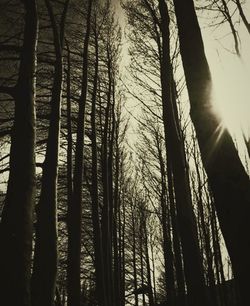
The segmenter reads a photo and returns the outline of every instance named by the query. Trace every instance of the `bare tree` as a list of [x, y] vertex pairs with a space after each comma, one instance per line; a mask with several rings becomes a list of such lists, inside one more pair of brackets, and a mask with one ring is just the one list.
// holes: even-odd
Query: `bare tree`
[[39, 202], [37, 206], [36, 239], [35, 244], [32, 280], [32, 303], [35, 305], [54, 305], [54, 301], [56, 290], [57, 266], [58, 257], [57, 242], [58, 233], [57, 232], [57, 193], [58, 171], [58, 160], [60, 132], [61, 108], [63, 77], [63, 50], [65, 26], [69, 0], [66, 0], [63, 4], [63, 8], [59, 28], [56, 22], [55, 14], [50, 0], [45, 1], [53, 34], [53, 41], [55, 52], [55, 64], [52, 91], [51, 94], [51, 108], [50, 121], [47, 144], [45, 158], [43, 165], [43, 172], [41, 185], [41, 192]]
[[14, 123], [11, 134], [10, 164], [10, 168], [7, 192], [3, 209], [0, 230], [0, 241], [2, 248], [0, 256], [0, 267], [1, 271], [0, 281], [1, 299], [10, 305], [31, 306], [30, 287], [31, 263], [33, 220], [33, 213], [35, 194], [35, 149], [36, 131], [35, 108], [35, 97], [36, 91], [35, 82], [38, 30], [38, 21], [36, 1], [32, 0], [22, 1], [25, 10], [24, 25], [23, 43], [20, 54], [20, 62], [16, 86], [9, 88], [0, 87], [1, 92], [8, 94], [14, 99], [15, 107]]
[[[248, 259], [250, 255], [249, 240], [248, 230], [249, 230], [250, 185], [249, 178], [245, 171], [228, 130], [221, 130], [221, 119], [213, 112], [212, 101], [212, 80], [208, 64], [206, 58], [201, 33], [192, 0], [185, 1], [175, 0], [175, 8], [179, 33], [180, 44], [180, 48], [191, 106], [191, 117], [195, 128], [198, 141], [204, 166], [206, 170], [211, 188], [214, 196], [216, 208], [222, 231], [232, 263], [235, 277], [239, 285], [241, 298], [241, 305], [247, 305], [249, 301], [248, 289], [245, 280], [248, 276], [250, 271], [250, 264]], [[240, 202], [241, 208], [237, 207]]]

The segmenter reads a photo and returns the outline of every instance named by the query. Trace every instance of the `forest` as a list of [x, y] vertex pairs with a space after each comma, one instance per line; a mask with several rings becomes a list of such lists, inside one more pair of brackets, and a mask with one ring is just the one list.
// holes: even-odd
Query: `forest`
[[250, 3], [246, 0], [0, 0], [0, 305], [7, 306], [250, 306], [250, 246], [250, 98], [249, 74], [250, 70]]

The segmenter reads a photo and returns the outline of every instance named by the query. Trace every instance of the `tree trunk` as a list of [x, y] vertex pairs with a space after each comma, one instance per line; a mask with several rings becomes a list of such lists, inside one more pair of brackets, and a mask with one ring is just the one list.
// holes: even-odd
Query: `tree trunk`
[[53, 32], [53, 38], [56, 58], [52, 91], [51, 104], [50, 124], [49, 128], [46, 152], [43, 168], [40, 199], [37, 208], [36, 239], [34, 254], [34, 259], [32, 281], [32, 302], [34, 306], [50, 305], [54, 305], [54, 301], [56, 289], [57, 267], [58, 254], [57, 249], [57, 189], [58, 167], [58, 159], [60, 132], [61, 101], [63, 78], [63, 58], [62, 58], [64, 34], [64, 28], [69, 0], [65, 2], [65, 4], [61, 19], [60, 29], [58, 29], [52, 7], [49, 0], [45, 0]]
[[98, 169], [97, 146], [96, 123], [96, 99], [98, 80], [98, 69], [99, 61], [98, 44], [98, 40], [96, 32], [95, 34], [95, 66], [94, 79], [92, 99], [91, 122], [92, 136], [91, 134], [92, 144], [92, 188], [91, 192], [92, 202], [92, 219], [94, 239], [95, 270], [96, 278], [96, 287], [99, 304], [105, 306], [107, 305], [104, 278], [103, 255], [102, 243], [100, 227], [99, 214], [99, 203], [98, 180]]
[[131, 205], [132, 223], [132, 241], [133, 241], [132, 246], [132, 250], [133, 274], [133, 283], [135, 295], [134, 294], [135, 306], [138, 306], [139, 304], [137, 291], [138, 287], [137, 273], [137, 269], [136, 250], [136, 244], [135, 227], [135, 215], [134, 206], [132, 205], [133, 201], [131, 201]]
[[71, 285], [70, 290], [68, 293], [68, 306], [79, 306], [81, 299], [81, 286], [80, 282], [81, 266], [81, 238], [82, 206], [82, 194], [83, 172], [84, 145], [85, 127], [85, 113], [87, 93], [88, 73], [88, 51], [90, 31], [91, 20], [92, 0], [88, 0], [88, 4], [87, 21], [83, 53], [82, 76], [81, 93], [78, 104], [79, 104], [77, 124], [77, 135], [75, 153], [75, 162], [73, 180], [73, 184], [72, 205], [68, 213], [68, 242], [70, 251], [68, 263], [68, 281]]
[[36, 2], [35, 0], [22, 1], [25, 8], [23, 45], [20, 57], [20, 63], [17, 83], [13, 91], [13, 96], [15, 103], [15, 107], [14, 124], [11, 135], [10, 164], [9, 180], [7, 190], [0, 227], [0, 242], [1, 246], [0, 259], [0, 286], [1, 298], [3, 302], [11, 306], [31, 306], [30, 291], [31, 257], [32, 247], [33, 213], [35, 195], [35, 135], [36, 122], [35, 117], [35, 84], [36, 62], [36, 54], [38, 30], [38, 22]]
[[[207, 269], [208, 280], [209, 290], [211, 301], [212, 302], [214, 306], [218, 305], [217, 298], [215, 283], [215, 280], [213, 268], [213, 260], [211, 251], [211, 247], [209, 231], [208, 227], [206, 224], [205, 218], [203, 198], [202, 189], [202, 183], [200, 175], [200, 172], [197, 160], [195, 159], [195, 164], [198, 181], [198, 192], [197, 199], [198, 209], [200, 217], [201, 229], [202, 236], [204, 239], [203, 243], [207, 261]], [[195, 146], [194, 145], [194, 150], [196, 150]]]
[[150, 260], [149, 256], [148, 235], [147, 230], [146, 219], [144, 213], [143, 214], [143, 221], [142, 219], [143, 225], [143, 230], [145, 237], [144, 236], [145, 251], [146, 269], [147, 278], [148, 294], [148, 298], [149, 306], [154, 306], [154, 302], [152, 286], [151, 273]]
[[112, 261], [111, 248], [112, 236], [111, 225], [112, 219], [110, 220], [112, 214], [111, 207], [111, 198], [109, 182], [109, 176], [112, 175], [109, 171], [108, 158], [108, 142], [110, 119], [111, 103], [112, 87], [111, 66], [111, 62], [109, 46], [107, 46], [107, 60], [108, 78], [108, 82], [107, 103], [105, 111], [105, 117], [103, 134], [102, 145], [102, 172], [103, 194], [103, 198], [102, 221], [102, 235], [103, 241], [102, 241], [104, 261], [104, 271], [106, 290], [107, 299], [108, 305], [112, 305], [113, 301], [112, 278]]
[[[157, 136], [157, 144], [158, 156], [160, 165], [161, 177], [161, 218], [163, 237], [163, 250], [165, 270], [165, 281], [167, 297], [168, 305], [175, 305], [175, 289], [174, 268], [174, 262], [171, 239], [169, 219], [167, 215], [167, 199], [166, 190], [167, 192], [165, 167], [162, 154], [159, 143], [159, 140]], [[172, 195], [171, 200], [174, 201], [174, 197]]]
[[[114, 189], [114, 205], [113, 226], [113, 232], [114, 264], [114, 281], [115, 305], [121, 306], [120, 305], [120, 294], [121, 288], [120, 279], [119, 275], [120, 275], [119, 263], [118, 234], [118, 225], [119, 220], [118, 216], [119, 200], [119, 184], [120, 174], [119, 176], [120, 170], [120, 153], [118, 141], [118, 135], [119, 137], [118, 130], [119, 126], [118, 125], [115, 121], [115, 116], [113, 116], [113, 124], [115, 124], [115, 168]], [[138, 306], [138, 302], [137, 304], [134, 306]]]
[[[250, 305], [250, 298], [248, 292], [248, 283], [244, 280], [248, 279], [250, 272], [250, 238], [248, 233], [249, 229], [250, 201], [250, 183], [249, 178], [241, 162], [231, 136], [226, 128], [221, 132], [221, 119], [213, 112], [212, 91], [212, 83], [210, 71], [206, 58], [201, 34], [197, 18], [192, 0], [180, 1], [182, 0], [174, 0], [180, 41], [180, 48], [191, 106], [191, 116], [196, 132], [204, 166], [206, 170], [215, 201], [216, 208], [221, 228], [232, 263], [234, 274], [240, 290], [241, 300], [241, 305]], [[240, 210], [237, 204], [240, 203]]]
[[161, 30], [163, 43], [162, 48], [161, 73], [162, 96], [163, 110], [163, 115], [165, 127], [166, 142], [168, 155], [172, 163], [174, 187], [176, 199], [178, 224], [179, 226], [183, 250], [184, 268], [188, 293], [188, 304], [193, 306], [206, 305], [206, 296], [205, 285], [199, 247], [197, 230], [195, 218], [192, 206], [191, 193], [189, 183], [189, 179], [186, 167], [183, 144], [181, 136], [179, 132], [178, 123], [175, 116], [173, 104], [177, 102], [173, 100], [172, 90], [172, 76], [173, 74], [170, 60], [169, 33], [169, 22], [168, 9], [164, 0], [159, 0], [159, 7], [162, 20]]
[[[66, 41], [67, 47], [67, 75], [66, 79], [67, 85], [67, 220], [68, 232], [70, 232], [70, 227], [68, 223], [71, 213], [73, 202], [72, 203], [73, 187], [73, 176], [72, 178], [73, 172], [72, 157], [73, 143], [72, 134], [71, 111], [71, 71], [70, 50], [67, 42]], [[73, 290], [72, 286], [70, 265], [71, 259], [71, 248], [68, 242], [67, 265], [67, 295], [68, 297]]]

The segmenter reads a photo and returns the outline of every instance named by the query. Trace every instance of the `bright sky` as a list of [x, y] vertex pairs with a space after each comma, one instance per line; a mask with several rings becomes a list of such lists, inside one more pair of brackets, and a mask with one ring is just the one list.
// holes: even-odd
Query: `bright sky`
[[[206, 54], [213, 77], [214, 91], [214, 106], [222, 117], [224, 126], [228, 128], [235, 139], [240, 150], [243, 159], [245, 159], [246, 151], [242, 136], [242, 130], [248, 138], [250, 135], [250, 46], [250, 36], [245, 27], [238, 14], [234, 13], [236, 6], [232, 3], [229, 7], [232, 14], [234, 23], [237, 30], [240, 43], [241, 58], [238, 58], [234, 52], [234, 42], [228, 22], [216, 27], [210, 26], [214, 21], [214, 16], [218, 16], [218, 12], [213, 12], [209, 13], [198, 11], [199, 19], [205, 45]], [[118, 0], [112, 0], [117, 10], [116, 14], [122, 27], [126, 24], [126, 21]], [[124, 39], [122, 54], [122, 65], [126, 65], [129, 61], [127, 51], [128, 45]], [[245, 14], [250, 22], [250, 0], [247, 0], [243, 7]], [[135, 101], [131, 101], [131, 107], [130, 111], [134, 112]], [[221, 14], [217, 21], [222, 20]], [[130, 102], [127, 107], [130, 108]], [[195, 2], [199, 4], [203, 2]], [[123, 76], [126, 78], [126, 74]]]
[[[227, 127], [237, 140], [239, 147], [242, 147], [242, 129], [247, 137], [250, 137], [250, 35], [241, 21], [235, 13], [235, 24], [238, 31], [238, 36], [240, 40], [241, 59], [229, 51], [234, 51], [234, 43], [228, 23], [226, 23], [222, 26], [216, 28], [211, 28], [203, 27], [202, 31], [204, 39], [206, 52], [212, 74], [215, 93], [214, 98], [215, 107], [222, 116], [224, 125]], [[244, 11], [249, 21], [250, 21], [250, 2], [248, 0], [244, 7]], [[200, 24], [202, 25], [210, 21], [206, 20], [205, 23], [200, 17]], [[230, 7], [232, 12], [235, 7]]]

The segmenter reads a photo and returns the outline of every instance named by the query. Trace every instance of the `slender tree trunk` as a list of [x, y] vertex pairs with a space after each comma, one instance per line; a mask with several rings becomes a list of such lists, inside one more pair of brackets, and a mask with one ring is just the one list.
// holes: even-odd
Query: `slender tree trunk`
[[120, 239], [120, 244], [119, 242], [120, 248], [120, 275], [121, 291], [121, 296], [120, 300], [121, 302], [121, 306], [125, 306], [125, 237], [126, 223], [125, 204], [124, 198], [124, 194], [122, 194], [121, 202], [121, 206], [119, 211], [120, 217], [119, 223], [120, 225], [120, 233], [119, 235]]
[[151, 246], [152, 262], [152, 268], [153, 284], [153, 297], [155, 302], [157, 301], [156, 286], [156, 275], [155, 264], [154, 249], [152, 241], [150, 245]]
[[137, 272], [137, 268], [136, 251], [136, 244], [135, 227], [135, 219], [134, 206], [133, 208], [131, 204], [132, 216], [132, 238], [133, 242], [132, 246], [133, 262], [133, 282], [135, 295], [134, 296], [135, 302], [135, 306], [138, 306], [139, 304], [138, 298], [138, 294], [136, 293], [138, 288]]
[[[73, 188], [73, 166], [72, 161], [73, 155], [72, 157], [73, 149], [72, 129], [71, 118], [71, 69], [70, 52], [69, 47], [67, 42], [67, 80], [66, 78], [67, 86], [67, 205], [68, 203], [67, 212], [67, 218], [68, 234], [71, 229], [69, 223], [68, 225], [69, 220], [72, 210], [73, 200], [72, 202]], [[67, 265], [67, 297], [73, 291], [71, 279], [70, 263], [72, 259], [71, 258], [71, 248], [68, 242]]]
[[205, 216], [203, 198], [203, 191], [202, 193], [203, 183], [201, 177], [198, 160], [196, 144], [195, 139], [194, 140], [194, 162], [197, 176], [198, 190], [197, 198], [198, 210], [200, 216], [201, 228], [202, 235], [204, 238], [204, 243], [203, 241], [207, 262], [208, 281], [210, 296], [211, 300], [214, 306], [218, 305], [216, 290], [215, 283], [215, 279], [213, 267], [213, 261], [211, 249], [210, 237], [209, 228], [206, 223]]
[[[167, 154], [167, 176], [168, 192], [170, 208], [170, 212], [172, 224], [173, 232], [173, 243], [175, 258], [176, 278], [178, 290], [177, 297], [177, 304], [181, 306], [186, 305], [185, 283], [182, 260], [181, 247], [179, 237], [179, 231], [178, 229], [175, 205], [173, 181], [173, 176], [172, 163], [169, 154]], [[162, 50], [160, 34], [157, 28], [158, 25], [160, 28], [160, 22], [155, 13], [155, 12], [148, 1], [144, 0], [145, 3], [150, 13], [154, 23], [154, 28], [156, 36], [156, 41], [158, 48], [159, 57], [161, 60], [162, 54]], [[173, 303], [173, 296], [171, 292], [172, 290], [170, 287], [170, 281], [169, 281], [169, 288], [167, 289], [169, 296], [170, 304]], [[171, 271], [166, 278], [171, 279]], [[175, 91], [171, 94], [175, 95]], [[168, 248], [167, 245], [163, 248]], [[177, 105], [176, 107], [176, 114], [177, 112]], [[170, 271], [171, 267], [169, 266]], [[171, 263], [167, 263], [170, 265]], [[165, 111], [164, 114], [165, 117]]]
[[169, 196], [170, 212], [172, 226], [173, 238], [173, 244], [175, 263], [176, 275], [177, 289], [178, 287], [177, 296], [177, 304], [178, 306], [182, 306], [186, 305], [186, 300], [185, 281], [184, 270], [183, 266], [182, 253], [178, 224], [177, 220], [176, 209], [174, 201], [173, 186], [173, 182], [171, 166], [169, 158], [168, 157], [167, 163], [167, 167], [168, 189]]
[[[173, 256], [171, 239], [171, 235], [169, 230], [170, 226], [168, 226], [169, 221], [167, 215], [167, 209], [166, 205], [167, 203], [166, 190], [167, 192], [165, 167], [162, 154], [159, 143], [159, 141], [157, 138], [157, 146], [160, 165], [161, 175], [161, 217], [163, 236], [163, 249], [165, 269], [165, 281], [166, 289], [168, 304], [171, 305], [175, 305], [175, 290], [174, 267], [174, 260]], [[172, 197], [171, 200], [175, 200]]]
[[52, 89], [50, 122], [45, 159], [43, 166], [43, 170], [40, 199], [37, 208], [36, 239], [34, 255], [34, 260], [32, 280], [32, 302], [34, 306], [45, 305], [54, 305], [54, 301], [56, 289], [57, 267], [58, 254], [57, 249], [57, 187], [58, 165], [58, 159], [60, 132], [61, 101], [63, 78], [63, 58], [62, 56], [64, 36], [64, 27], [67, 11], [69, 1], [66, 1], [61, 18], [60, 30], [58, 29], [52, 7], [49, 0], [45, 0], [53, 32], [53, 36], [56, 59], [55, 65], [53, 85]]
[[35, 130], [36, 126], [35, 113], [35, 92], [36, 54], [38, 30], [38, 20], [36, 2], [35, 0], [22, 1], [25, 9], [23, 45], [20, 57], [20, 63], [17, 83], [13, 91], [13, 96], [15, 103], [15, 107], [14, 124], [11, 135], [10, 166], [9, 178], [6, 197], [1, 219], [0, 230], [0, 242], [1, 246], [0, 259], [0, 289], [2, 302], [12, 306], [31, 306], [30, 291], [31, 257], [32, 247], [33, 213], [35, 193]]
[[[144, 262], [143, 245], [143, 233], [142, 224], [140, 224], [140, 236], [139, 238], [140, 262], [141, 286], [143, 289], [146, 284], [145, 285], [144, 274]], [[142, 296], [142, 305], [145, 306], [146, 306], [146, 303], [145, 294], [143, 291]], [[141, 220], [140, 221], [141, 223]]]
[[216, 274], [217, 280], [217, 284], [221, 284], [221, 286], [219, 286], [219, 293], [222, 305], [228, 305], [228, 298], [225, 283], [225, 278], [223, 265], [222, 258], [219, 233], [218, 229], [217, 224], [216, 214], [214, 204], [213, 202], [210, 203], [211, 225], [212, 237], [213, 243], [214, 257]]
[[148, 294], [149, 306], [154, 306], [154, 302], [152, 286], [151, 273], [150, 262], [148, 244], [148, 235], [147, 231], [146, 220], [145, 216], [143, 216], [143, 228], [145, 235], [144, 239], [145, 247], [145, 253], [147, 278], [148, 292]]
[[[118, 141], [118, 125], [117, 123], [115, 124], [115, 116], [113, 116], [113, 121], [115, 125], [115, 164], [114, 193], [114, 206], [113, 227], [113, 236], [114, 258], [114, 285], [115, 301], [115, 305], [120, 305], [120, 292], [121, 288], [120, 283], [120, 279], [119, 274], [120, 276], [119, 263], [119, 259], [118, 238], [118, 224], [119, 220], [118, 218], [119, 196], [119, 183], [120, 175], [119, 177], [120, 167], [120, 155]], [[138, 303], [137, 305], [134, 306], [138, 306]]]
[[180, 48], [191, 106], [191, 118], [194, 124], [204, 166], [206, 170], [215, 201], [216, 208], [221, 228], [232, 263], [234, 274], [240, 290], [241, 300], [241, 305], [250, 305], [250, 298], [248, 292], [248, 283], [244, 280], [248, 279], [250, 272], [250, 238], [249, 233], [250, 199], [250, 183], [249, 178], [241, 162], [231, 136], [227, 129], [221, 131], [221, 119], [213, 112], [212, 91], [212, 83], [210, 71], [206, 58], [201, 34], [197, 18], [192, 0], [180, 1], [182, 0], [174, 0], [175, 8], [179, 32]]
[[108, 78], [108, 82], [107, 103], [105, 111], [105, 117], [103, 134], [102, 147], [102, 172], [103, 194], [103, 198], [102, 221], [103, 248], [104, 264], [104, 270], [105, 282], [107, 293], [107, 300], [109, 305], [112, 305], [112, 299], [113, 295], [112, 290], [112, 259], [111, 250], [112, 234], [110, 226], [112, 221], [110, 218], [111, 214], [112, 216], [111, 207], [110, 189], [109, 182], [109, 176], [112, 175], [109, 171], [108, 158], [108, 142], [111, 104], [112, 87], [111, 70], [111, 63], [109, 46], [107, 46], [107, 60]]
[[207, 301], [206, 296], [205, 285], [199, 247], [197, 230], [195, 218], [192, 206], [191, 194], [188, 175], [186, 168], [186, 164], [181, 136], [179, 132], [178, 123], [175, 119], [176, 117], [174, 113], [173, 103], [177, 103], [175, 102], [171, 93], [172, 89], [172, 76], [173, 74], [170, 60], [169, 33], [169, 22], [168, 9], [164, 0], [160, 0], [159, 5], [162, 22], [161, 28], [163, 44], [162, 49], [161, 74], [163, 109], [163, 116], [165, 124], [165, 130], [168, 156], [172, 162], [173, 170], [173, 177], [176, 200], [178, 222], [183, 249], [184, 267], [188, 293], [188, 304], [193, 306], [206, 305]]
[[[173, 244], [175, 257], [176, 277], [178, 292], [177, 297], [178, 295], [177, 304], [179, 306], [183, 306], [187, 304], [186, 292], [185, 285], [185, 279], [183, 262], [181, 242], [180, 239], [180, 234], [177, 217], [177, 213], [174, 201], [173, 171], [170, 156], [167, 161], [167, 170], [168, 186], [169, 192], [170, 212], [172, 224], [173, 240]], [[176, 123], [179, 120], [178, 116], [177, 99], [176, 88], [174, 80], [172, 80], [172, 101], [176, 101], [172, 105], [174, 112]], [[184, 152], [184, 142], [183, 137], [181, 137], [182, 147]], [[182, 132], [178, 123], [177, 126], [180, 136]], [[186, 164], [186, 159], [185, 162]]]
[[73, 178], [73, 183], [72, 206], [68, 215], [68, 240], [70, 252], [68, 263], [68, 280], [71, 285], [71, 289], [68, 293], [68, 306], [79, 306], [81, 298], [81, 286], [80, 281], [81, 275], [81, 234], [82, 212], [82, 199], [83, 169], [84, 147], [85, 125], [85, 113], [87, 93], [88, 75], [88, 51], [90, 31], [91, 20], [92, 0], [88, 0], [88, 5], [86, 29], [83, 52], [82, 75], [81, 93], [78, 104], [77, 134], [75, 154], [75, 162]]
[[92, 188], [91, 192], [92, 202], [92, 219], [94, 239], [95, 268], [96, 280], [96, 287], [98, 299], [100, 305], [107, 305], [105, 287], [104, 278], [103, 255], [102, 241], [101, 236], [99, 216], [99, 202], [98, 179], [98, 167], [97, 146], [96, 123], [96, 105], [98, 78], [99, 57], [98, 46], [98, 40], [96, 32], [95, 34], [95, 69], [94, 78], [92, 99], [91, 122], [92, 136], [91, 134], [92, 144]]
[[109, 256], [111, 279], [110, 290], [112, 301], [112, 305], [115, 304], [115, 300], [116, 294], [114, 289], [115, 285], [114, 280], [114, 273], [113, 260], [114, 256], [113, 241], [114, 213], [114, 191], [113, 176], [114, 174], [113, 169], [114, 148], [115, 126], [116, 125], [115, 118], [115, 114], [114, 110], [115, 106], [115, 83], [113, 79], [109, 81], [111, 81], [112, 99], [110, 115], [110, 138], [108, 143], [109, 147], [108, 162], [108, 182], [109, 202], [110, 210], [109, 208], [110, 234], [110, 238], [109, 236], [110, 241]]

